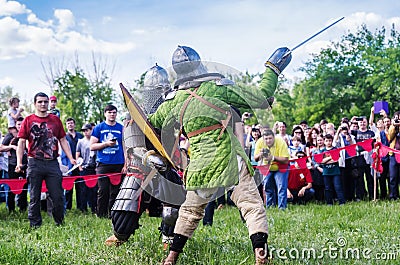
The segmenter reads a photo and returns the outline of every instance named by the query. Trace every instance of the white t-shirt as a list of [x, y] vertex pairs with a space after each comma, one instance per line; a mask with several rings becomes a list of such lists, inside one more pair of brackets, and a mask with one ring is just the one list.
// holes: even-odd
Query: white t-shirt
[[18, 111], [17, 109], [10, 108], [8, 111], [8, 116], [7, 114], [8, 122], [8, 128], [13, 127], [15, 127], [16, 120], [11, 116], [11, 113], [15, 115]]

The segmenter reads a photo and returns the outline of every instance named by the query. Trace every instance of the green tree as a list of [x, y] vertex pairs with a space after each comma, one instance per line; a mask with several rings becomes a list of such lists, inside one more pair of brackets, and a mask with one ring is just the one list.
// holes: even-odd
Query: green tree
[[106, 104], [113, 104], [118, 105], [120, 100], [112, 87], [109, 75], [113, 72], [109, 70], [107, 63], [102, 62], [101, 57], [97, 57], [92, 53], [92, 63], [93, 69], [89, 71], [83, 70], [80, 65], [78, 56], [76, 54], [74, 65], [71, 70], [64, 61], [48, 63], [47, 70], [42, 62], [42, 67], [46, 74], [47, 81], [58, 101], [57, 106], [60, 110], [61, 114], [61, 120], [64, 121], [69, 117], [75, 118], [76, 123], [76, 127], [79, 128], [85, 123], [89, 122], [100, 123], [104, 118], [103, 111]]

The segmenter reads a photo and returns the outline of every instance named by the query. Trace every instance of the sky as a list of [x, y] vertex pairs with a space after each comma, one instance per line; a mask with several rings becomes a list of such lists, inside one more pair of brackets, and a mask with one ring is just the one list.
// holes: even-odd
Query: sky
[[117, 91], [119, 83], [132, 84], [144, 72], [156, 63], [164, 68], [171, 67], [171, 55], [178, 45], [190, 46], [198, 52], [203, 60], [221, 63], [243, 72], [258, 73], [264, 70], [264, 63], [275, 50], [280, 47], [292, 48], [341, 17], [346, 17], [334, 26], [322, 33], [294, 51], [292, 60], [284, 72], [285, 76], [293, 80], [304, 77], [297, 69], [311, 58], [311, 54], [319, 52], [321, 48], [326, 48], [332, 42], [339, 41], [343, 35], [354, 32], [364, 23], [372, 32], [383, 27], [390, 29], [394, 23], [396, 31], [400, 31], [400, 1], [384, 0], [321, 0], [317, 1], [305, 0], [295, 0], [270, 1], [264, 0], [206, 0], [200, 1], [128, 0], [42, 0], [32, 1], [24, 0], [16, 1], [0, 0], [0, 88], [10, 86], [25, 100], [31, 101], [37, 92], [53, 93], [46, 80], [46, 70], [52, 64], [56, 70], [71, 67], [79, 57], [79, 64], [86, 72], [91, 73], [92, 55], [109, 71], [113, 86]]

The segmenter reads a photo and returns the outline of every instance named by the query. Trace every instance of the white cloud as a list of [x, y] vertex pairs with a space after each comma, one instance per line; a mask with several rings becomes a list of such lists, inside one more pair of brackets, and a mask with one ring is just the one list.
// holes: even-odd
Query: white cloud
[[378, 14], [370, 12], [369, 13], [365, 12], [356, 12], [347, 17], [346, 17], [344, 21], [340, 23], [339, 27], [347, 32], [356, 32], [364, 23], [371, 32], [375, 32], [376, 29], [380, 30], [384, 26], [387, 32], [389, 32], [393, 23], [399, 31], [400, 21], [400, 17], [392, 17], [386, 18]]
[[18, 2], [14, 1], [0, 0], [0, 16], [7, 16], [26, 13], [32, 12], [28, 9], [27, 9], [25, 5], [21, 4]]
[[75, 26], [75, 19], [73, 14], [70, 10], [66, 9], [56, 9], [54, 12], [54, 16], [58, 19], [59, 25], [58, 27], [60, 31], [65, 31]]
[[[80, 32], [70, 29], [75, 26], [75, 19], [73, 14], [70, 10], [64, 9], [55, 9], [54, 15], [57, 25], [51, 19], [47, 21], [42, 20], [29, 10], [27, 17], [27, 23], [20, 22], [15, 18], [11, 16], [0, 17], [0, 42], [2, 46], [0, 50], [0, 60], [6, 60], [28, 56], [29, 54], [48, 55], [56, 56], [58, 54], [63, 54], [71, 52], [91, 52], [93, 51], [111, 55], [121, 54], [130, 51], [137, 46], [132, 42], [111, 42], [99, 39], [88, 33]], [[1, 2], [4, 6], [4, 0], [0, 0]]]
[[40, 27], [49, 27], [53, 25], [53, 20], [45, 21], [39, 19], [35, 14], [31, 13], [27, 15], [27, 20], [29, 24], [35, 24]]

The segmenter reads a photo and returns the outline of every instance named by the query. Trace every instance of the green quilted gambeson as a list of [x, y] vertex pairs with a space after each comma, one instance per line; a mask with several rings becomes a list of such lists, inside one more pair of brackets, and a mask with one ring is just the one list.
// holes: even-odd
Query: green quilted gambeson
[[[252, 174], [253, 170], [249, 160], [235, 135], [231, 127], [228, 127], [220, 137], [220, 129], [214, 130], [199, 134], [190, 138], [190, 147], [191, 153], [189, 165], [185, 171], [186, 187], [189, 191], [200, 188], [228, 187], [237, 184], [238, 178], [238, 166], [237, 155], [241, 156], [246, 162], [249, 170]], [[277, 75], [270, 69], [266, 67], [259, 89], [251, 88], [242, 88], [235, 86], [222, 86], [216, 85], [215, 81], [210, 81], [202, 83], [198, 89], [197, 94], [218, 107], [229, 110], [229, 104], [243, 111], [250, 111], [257, 108], [265, 108], [269, 105], [266, 100], [268, 97], [273, 95], [277, 85]], [[219, 123], [222, 119], [226, 119], [226, 115], [215, 110], [206, 105], [195, 98], [192, 98], [185, 111], [183, 117], [184, 130], [187, 133], [209, 126]], [[180, 120], [181, 109], [189, 94], [183, 90], [179, 90], [173, 99], [168, 100], [161, 104], [155, 113], [149, 117], [150, 122], [157, 128], [162, 128], [175, 123]]]

